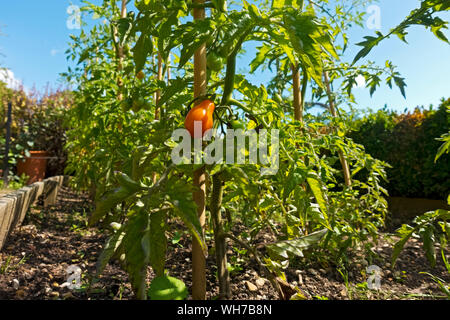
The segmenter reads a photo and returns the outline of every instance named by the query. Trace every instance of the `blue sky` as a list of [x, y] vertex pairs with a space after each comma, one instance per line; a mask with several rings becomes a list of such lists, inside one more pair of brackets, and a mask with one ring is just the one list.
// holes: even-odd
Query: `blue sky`
[[[64, 54], [71, 33], [76, 34], [80, 31], [67, 29], [66, 22], [68, 17], [67, 8], [79, 1], [53, 0], [38, 1], [32, 0], [4, 1], [0, 15], [0, 66], [9, 68], [14, 74], [15, 78], [21, 80], [28, 89], [36, 85], [40, 90], [48, 83], [55, 88], [60, 84], [59, 73], [67, 70], [68, 63]], [[406, 108], [411, 109], [418, 105], [438, 104], [441, 97], [450, 97], [450, 46], [434, 37], [431, 32], [419, 27], [411, 27], [407, 38], [409, 45], [396, 38], [385, 40], [366, 57], [382, 65], [388, 59], [398, 66], [398, 70], [407, 81], [406, 99], [404, 99], [397, 88], [390, 89], [383, 85], [371, 98], [367, 89], [359, 88], [354, 91], [360, 109], [370, 108], [375, 109], [382, 108], [386, 103], [389, 108], [401, 111]], [[397, 24], [413, 9], [421, 2], [417, 0], [381, 0], [378, 4], [381, 10], [381, 31], [384, 33]], [[367, 28], [356, 28], [350, 34], [351, 45], [345, 59], [350, 62], [358, 50], [354, 44], [361, 41], [364, 35], [373, 35], [374, 31]], [[442, 16], [448, 21], [450, 17], [448, 13]], [[450, 33], [447, 29], [445, 33], [450, 39]], [[261, 76], [250, 77], [256, 81]]]

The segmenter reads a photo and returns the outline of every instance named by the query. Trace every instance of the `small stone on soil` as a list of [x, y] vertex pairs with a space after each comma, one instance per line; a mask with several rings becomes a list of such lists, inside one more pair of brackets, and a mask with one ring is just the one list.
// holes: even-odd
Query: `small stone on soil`
[[266, 281], [265, 280], [264, 278], [258, 278], [255, 282], [258, 287], [262, 287], [264, 286]]
[[13, 287], [15, 290], [19, 290], [18, 289], [20, 285], [18, 279], [13, 279], [12, 282]]
[[318, 274], [316, 270], [311, 268], [309, 270], [308, 268], [308, 273], [309, 273], [315, 276], [318, 276]]
[[258, 291], [257, 285], [256, 287], [253, 283], [252, 283], [248, 281], [245, 281], [245, 283], [249, 291], [254, 292]]

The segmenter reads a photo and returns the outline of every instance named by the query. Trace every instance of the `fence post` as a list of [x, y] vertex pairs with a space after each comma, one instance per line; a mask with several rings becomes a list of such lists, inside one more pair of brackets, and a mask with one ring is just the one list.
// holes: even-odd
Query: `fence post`
[[3, 185], [5, 188], [8, 187], [9, 181], [8, 182], [9, 168], [9, 155], [10, 141], [11, 135], [12, 109], [12, 103], [8, 102], [6, 129], [6, 130], [5, 153], [3, 165]]

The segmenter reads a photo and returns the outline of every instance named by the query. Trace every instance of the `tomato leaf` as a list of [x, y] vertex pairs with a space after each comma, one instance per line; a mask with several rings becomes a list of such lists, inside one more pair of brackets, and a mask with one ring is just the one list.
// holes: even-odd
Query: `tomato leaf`
[[167, 244], [167, 239], [165, 233], [166, 227], [167, 211], [159, 211], [150, 214], [150, 229], [148, 230], [149, 244], [149, 258], [150, 264], [154, 271], [157, 276], [162, 276], [164, 273], [164, 268], [166, 256]]
[[122, 241], [124, 234], [124, 232], [117, 231], [108, 239], [97, 261], [96, 267], [96, 271], [97, 275], [101, 274], [109, 261], [116, 251], [120, 245]]
[[277, 242], [272, 244], [266, 245], [266, 247], [273, 258], [284, 260], [288, 259], [290, 254], [302, 257], [303, 255], [303, 250], [304, 250], [318, 243], [325, 235], [328, 231], [328, 229], [323, 229], [302, 237], [296, 239]]
[[427, 258], [430, 263], [430, 265], [434, 268], [436, 264], [436, 253], [434, 245], [434, 229], [433, 225], [428, 225], [425, 229], [423, 233], [421, 234], [423, 243], [423, 247]]
[[143, 33], [142, 33], [136, 43], [133, 49], [132, 48], [133, 53], [133, 57], [135, 65], [136, 71], [137, 72], [141, 71], [144, 67], [148, 56], [153, 52], [153, 45], [151, 39], [147, 34]]
[[[324, 216], [324, 226], [328, 228], [330, 228], [327, 214], [327, 204], [323, 194], [321, 185], [320, 181], [316, 177], [312, 177], [310, 172], [308, 177], [306, 179], [317, 202], [320, 208], [322, 213]], [[315, 172], [314, 175], [316, 175]]]
[[99, 220], [118, 204], [120, 203], [135, 193], [135, 191], [127, 189], [123, 187], [120, 187], [106, 193], [96, 205], [96, 207], [89, 220], [89, 225], [92, 225], [99, 221]]

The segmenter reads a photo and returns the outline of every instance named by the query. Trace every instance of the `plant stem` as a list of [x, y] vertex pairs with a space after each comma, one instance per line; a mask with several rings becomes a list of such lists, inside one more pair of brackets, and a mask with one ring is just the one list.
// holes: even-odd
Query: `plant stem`
[[223, 235], [223, 223], [221, 214], [221, 210], [223, 191], [223, 182], [218, 173], [212, 176], [212, 181], [211, 210], [211, 214], [213, 222], [215, 245], [215, 249], [216, 261], [218, 269], [219, 293], [219, 299], [230, 299], [231, 295], [230, 280], [227, 265], [227, 254], [226, 239]]
[[303, 66], [302, 68], [303, 77], [302, 79], [301, 96], [301, 106], [302, 112], [304, 109], [305, 99], [308, 82], [308, 76], [305, 68]]
[[257, 251], [253, 248], [247, 243], [234, 236], [233, 234], [229, 233], [225, 233], [223, 236], [232, 240], [237, 243], [242, 247], [248, 250], [254, 257], [256, 261], [260, 267], [264, 272], [267, 278], [271, 283], [274, 288], [278, 293], [280, 298], [284, 300], [284, 294], [278, 282], [275, 277], [261, 260]]

